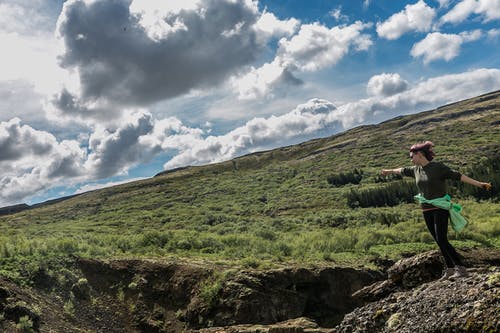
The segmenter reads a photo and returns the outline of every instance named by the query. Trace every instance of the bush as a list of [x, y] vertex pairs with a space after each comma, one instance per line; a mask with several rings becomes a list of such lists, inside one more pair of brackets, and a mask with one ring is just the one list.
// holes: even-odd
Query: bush
[[34, 332], [33, 327], [33, 321], [28, 317], [30, 316], [23, 316], [19, 318], [19, 321], [17, 325], [16, 326], [17, 329], [24, 333], [29, 333]]
[[157, 231], [149, 231], [144, 233], [142, 239], [141, 244], [143, 247], [152, 246], [162, 248], [168, 243], [171, 237], [172, 236], [168, 233], [164, 233]]
[[208, 279], [201, 283], [200, 288], [199, 297], [207, 304], [209, 308], [215, 305], [218, 299], [219, 292], [222, 290], [224, 277], [220, 274]]
[[348, 184], [359, 184], [361, 181], [363, 177], [363, 171], [361, 170], [355, 169], [352, 171], [347, 173], [343, 173], [332, 175], [327, 177], [327, 182], [331, 185], [336, 186], [340, 186]]
[[351, 190], [347, 195], [347, 202], [350, 208], [363, 207], [372, 207], [395, 206], [404, 203], [414, 203], [414, 195], [418, 192], [414, 182], [404, 181], [399, 181], [397, 182], [391, 183], [382, 187], [378, 187], [364, 190]]

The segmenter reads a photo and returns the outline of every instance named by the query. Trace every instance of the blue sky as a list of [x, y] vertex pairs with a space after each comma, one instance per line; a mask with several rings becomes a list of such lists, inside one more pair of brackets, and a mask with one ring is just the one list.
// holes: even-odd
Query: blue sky
[[181, 166], [214, 163], [259, 150], [270, 149], [330, 135], [364, 124], [376, 123], [399, 115], [415, 113], [484, 93], [500, 89], [500, 0], [340, 1], [312, 0], [265, 1], [239, 0], [193, 0], [173, 1], [133, 0], [10, 0], [0, 2], [0, 40], [2, 47], [0, 68], [0, 206], [25, 202], [32, 203], [152, 176], [160, 171]]

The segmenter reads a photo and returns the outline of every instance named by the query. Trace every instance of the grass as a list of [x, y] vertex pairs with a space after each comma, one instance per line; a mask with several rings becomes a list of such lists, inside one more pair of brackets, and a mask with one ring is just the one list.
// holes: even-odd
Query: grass
[[[438, 158], [455, 168], [463, 171], [479, 160], [493, 157], [500, 150], [499, 111], [496, 98], [488, 101], [468, 101], [422, 114], [403, 117], [379, 125], [357, 128], [330, 138], [318, 139], [298, 145], [241, 157], [232, 161], [200, 167], [193, 167], [174, 173], [87, 193], [64, 201], [11, 215], [0, 217], [0, 274], [24, 283], [30, 283], [30, 276], [39, 266], [76, 256], [106, 259], [132, 257], [155, 258], [176, 257], [200, 259], [246, 267], [259, 268], [295, 264], [307, 265], [328, 264], [356, 266], [361, 265], [370, 266], [372, 258], [379, 256], [396, 259], [406, 252], [419, 252], [436, 248], [416, 204], [402, 204], [392, 207], [349, 208], [347, 199], [350, 192], [381, 188], [387, 185], [378, 181], [379, 169], [409, 165], [406, 148], [414, 142], [429, 138], [437, 143]], [[500, 209], [496, 198], [480, 201], [463, 196], [460, 200], [471, 223], [462, 234], [448, 234], [457, 247], [500, 247]], [[332, 175], [346, 174], [355, 170], [362, 170], [363, 176], [359, 184], [330, 184]], [[490, 105], [489, 111], [460, 115], [461, 111]], [[441, 119], [429, 125], [424, 123], [435, 118]]]

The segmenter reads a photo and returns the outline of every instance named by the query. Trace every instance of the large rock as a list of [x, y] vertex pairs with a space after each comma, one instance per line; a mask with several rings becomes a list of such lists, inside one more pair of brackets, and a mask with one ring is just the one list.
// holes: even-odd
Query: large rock
[[[377, 301], [393, 293], [409, 290], [420, 285], [437, 279], [441, 277], [444, 267], [444, 263], [439, 251], [435, 250], [399, 260], [387, 270], [388, 279], [382, 281], [378, 281], [355, 292], [353, 296], [361, 299], [367, 302]], [[467, 267], [499, 266], [500, 260], [498, 250], [494, 249], [466, 249], [460, 251], [463, 261]]]
[[443, 268], [440, 256], [436, 250], [398, 261], [388, 271], [388, 279], [373, 284], [358, 291], [354, 295], [370, 303], [346, 315], [341, 323], [335, 328], [335, 332], [412, 332], [498, 332], [500, 323], [500, 284], [499, 251], [495, 249], [487, 250], [483, 249], [477, 250], [470, 249], [461, 252], [469, 269], [470, 277], [442, 281], [438, 279]]
[[443, 269], [443, 263], [438, 251], [431, 251], [408, 258], [401, 259], [388, 269], [388, 279], [383, 281], [379, 281], [356, 292], [353, 296], [368, 301], [375, 301], [387, 296], [394, 292], [407, 290], [426, 282], [434, 280], [440, 276]]
[[336, 328], [336, 332], [399, 332], [403, 333], [424, 332], [499, 332], [500, 316], [499, 304], [500, 296], [500, 271], [499, 267], [489, 268], [481, 268], [471, 273], [471, 277], [454, 280], [436, 281], [426, 283], [412, 290], [401, 292], [397, 292], [377, 302], [370, 303], [347, 314], [341, 324]]

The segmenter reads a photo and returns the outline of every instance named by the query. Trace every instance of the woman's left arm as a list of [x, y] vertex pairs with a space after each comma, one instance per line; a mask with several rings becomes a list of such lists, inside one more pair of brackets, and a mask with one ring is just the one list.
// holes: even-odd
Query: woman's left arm
[[491, 183], [481, 182], [480, 182], [469, 177], [465, 175], [461, 175], [461, 176], [460, 180], [465, 183], [467, 183], [474, 186], [484, 188], [482, 189], [490, 190], [491, 188]]

